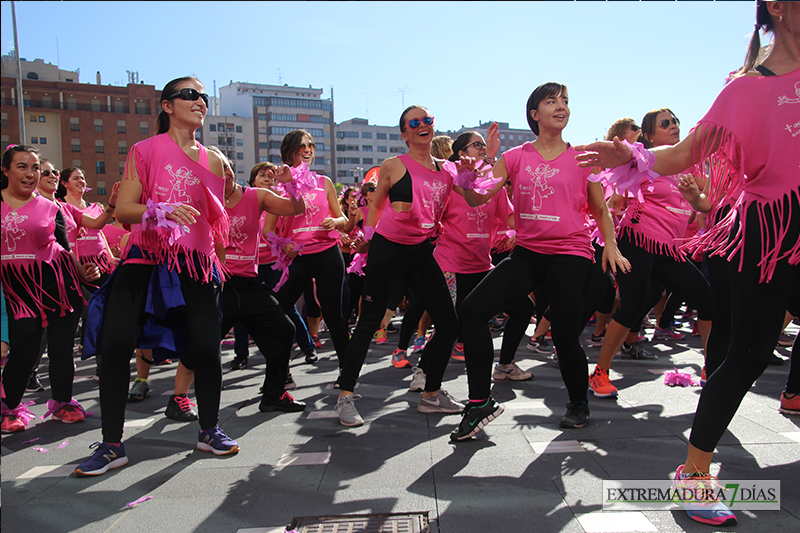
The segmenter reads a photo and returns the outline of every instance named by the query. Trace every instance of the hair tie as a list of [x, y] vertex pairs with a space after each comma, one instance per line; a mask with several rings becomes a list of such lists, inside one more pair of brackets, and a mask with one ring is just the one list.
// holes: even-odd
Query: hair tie
[[757, 23], [754, 25], [755, 31], [759, 31], [761, 28], [761, 24]]

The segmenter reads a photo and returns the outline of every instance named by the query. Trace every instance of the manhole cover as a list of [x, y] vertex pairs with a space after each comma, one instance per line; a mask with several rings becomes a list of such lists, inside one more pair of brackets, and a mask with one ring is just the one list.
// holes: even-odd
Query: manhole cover
[[312, 517], [297, 517], [293, 519], [291, 527], [299, 533], [431, 533], [428, 518], [428, 511], [416, 513], [400, 513], [378, 514], [348, 515]]

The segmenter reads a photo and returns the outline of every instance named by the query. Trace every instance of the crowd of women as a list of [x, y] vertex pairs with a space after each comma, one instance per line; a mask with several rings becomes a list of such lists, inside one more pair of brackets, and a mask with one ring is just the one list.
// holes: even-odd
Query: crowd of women
[[[713, 450], [751, 385], [766, 368], [800, 284], [800, 152], [783, 122], [800, 120], [794, 95], [800, 82], [800, 10], [786, 2], [758, 2], [756, 31], [746, 65], [728, 83], [699, 124], [681, 141], [679, 118], [667, 107], [647, 113], [639, 125], [628, 117], [613, 124], [605, 141], [574, 147], [562, 137], [571, 115], [566, 85], [550, 81], [534, 89], [526, 103], [526, 118], [537, 139], [500, 154], [496, 123], [486, 133], [466, 132], [451, 140], [434, 137], [434, 116], [422, 105], [404, 110], [398, 126], [409, 151], [384, 161], [377, 176], [337, 197], [333, 181], [310, 170], [316, 150], [312, 136], [302, 129], [287, 134], [281, 145], [282, 166], [261, 162], [252, 169], [248, 188], [235, 183], [231, 162], [220, 152], [194, 140], [207, 112], [208, 98], [200, 81], [190, 76], [173, 80], [162, 91], [157, 135], [131, 147], [123, 176], [106, 206], [85, 203], [86, 180], [80, 168], [57, 170], [32, 147], [12, 145], [2, 155], [2, 286], [9, 320], [8, 357], [4, 348], [2, 432], [23, 431], [33, 416], [22, 396], [36, 375], [46, 337], [51, 391], [47, 414], [66, 423], [82, 422], [87, 413], [72, 396], [74, 338], [79, 324], [83, 357], [97, 356], [103, 442], [74, 472], [79, 476], [99, 475], [129, 462], [122, 439], [126, 402], [146, 397], [149, 364], [179, 358], [173, 401], [178, 419], [199, 419], [198, 449], [218, 455], [237, 453], [240, 446], [218, 426], [222, 380], [220, 341], [235, 326], [237, 342], [234, 370], [247, 366], [248, 335], [267, 361], [260, 411], [301, 412], [306, 406], [286, 391], [296, 385], [288, 370], [292, 343], [297, 340], [309, 364], [316, 364], [319, 320], [324, 317], [339, 364], [337, 414], [345, 427], [365, 424], [356, 407], [356, 385], [373, 338], [385, 343], [387, 326], [397, 306], [406, 302], [400, 341], [390, 360], [398, 369], [411, 367], [407, 352], [416, 329], [413, 351], [421, 352], [410, 389], [420, 392], [418, 412], [462, 414], [451, 441], [467, 441], [504, 411], [491, 396], [491, 381], [531, 379], [513, 359], [535, 311], [538, 324], [533, 346], [541, 348], [548, 325], [568, 399], [560, 427], [581, 428], [589, 422], [588, 392], [601, 399], [619, 394], [609, 378], [610, 363], [618, 352], [635, 360], [656, 358], [639, 344], [641, 324], [652, 307], [661, 310], [656, 335], [667, 340], [681, 337], [670, 329], [676, 301], [697, 312], [697, 331], [704, 345], [704, 383], [685, 461], [674, 474], [677, 485], [713, 483], [709, 472]], [[714, 526], [735, 523], [735, 515], [715, 499], [683, 502], [691, 518]], [[441, 387], [449, 361], [465, 361], [470, 398], [461, 403]], [[782, 412], [800, 414], [800, 364], [794, 364], [781, 400]], [[592, 315], [597, 320], [592, 342], [602, 348], [591, 373], [579, 336]], [[761, 29], [776, 36], [770, 54], [756, 65]], [[504, 320], [503, 346], [496, 364], [490, 326]], [[130, 391], [130, 362], [135, 353], [139, 376]], [[194, 381], [198, 411], [195, 416], [186, 393]], [[295, 304], [305, 294], [307, 321], [302, 320]], [[666, 291], [674, 305], [659, 303]]]

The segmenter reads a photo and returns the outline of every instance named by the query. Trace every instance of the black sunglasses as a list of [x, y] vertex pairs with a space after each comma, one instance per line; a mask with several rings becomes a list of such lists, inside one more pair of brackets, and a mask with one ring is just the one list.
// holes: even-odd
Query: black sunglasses
[[634, 124], [631, 124], [630, 127], [632, 131], [637, 132], [640, 130], [640, 127]]
[[207, 107], [209, 103], [209, 98], [208, 94], [200, 92], [192, 88], [183, 88], [166, 99], [170, 100], [177, 97], [187, 101], [196, 101], [201, 98], [204, 102]]
[[671, 120], [667, 119], [662, 120], [659, 124], [662, 128], [666, 129], [670, 127], [670, 124], [675, 124], [673, 125], [679, 126], [680, 124], [679, 120], [675, 117], [674, 116]]
[[45, 177], [49, 177], [52, 173], [53, 176], [58, 177], [59, 175], [59, 171], [54, 169], [55, 170], [51, 170], [47, 169], [48, 170], [44, 170], [40, 173]]

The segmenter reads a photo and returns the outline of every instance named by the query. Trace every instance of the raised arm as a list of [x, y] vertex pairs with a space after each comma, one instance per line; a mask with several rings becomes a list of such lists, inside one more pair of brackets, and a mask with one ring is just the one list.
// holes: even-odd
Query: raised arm
[[268, 189], [262, 188], [258, 188], [258, 197], [261, 211], [265, 211], [269, 214], [280, 216], [292, 216], [302, 213], [305, 209], [305, 204], [302, 198], [296, 200], [292, 197], [283, 197]]
[[116, 182], [112, 187], [112, 192], [109, 201], [104, 210], [98, 217], [94, 218], [84, 213], [81, 218], [81, 226], [86, 228], [95, 229], [102, 229], [111, 219], [116, 207], [120, 186], [120, 182]]

